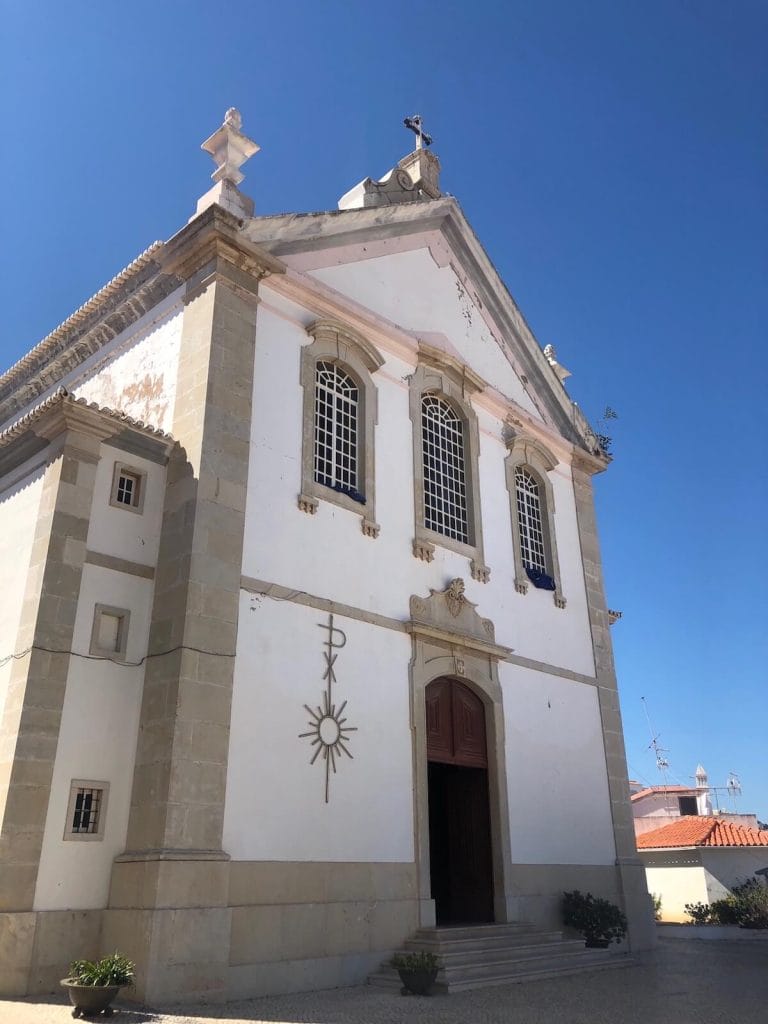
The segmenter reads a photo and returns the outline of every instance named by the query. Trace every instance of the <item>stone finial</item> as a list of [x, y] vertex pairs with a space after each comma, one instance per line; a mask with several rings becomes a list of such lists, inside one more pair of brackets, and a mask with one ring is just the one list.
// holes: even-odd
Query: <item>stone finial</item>
[[260, 147], [241, 131], [242, 119], [240, 112], [236, 108], [232, 107], [227, 110], [221, 127], [202, 144], [201, 148], [210, 154], [216, 165], [216, 169], [211, 176], [216, 184], [198, 201], [196, 213], [199, 214], [214, 203], [222, 206], [238, 217], [252, 216], [254, 208], [253, 201], [239, 192], [237, 187], [244, 178], [240, 168], [249, 158], [259, 151]]
[[551, 344], [547, 344], [543, 350], [543, 354], [555, 372], [561, 383], [562, 383], [573, 374], [558, 362], [555, 347]]
[[210, 154], [216, 164], [216, 169], [211, 176], [215, 182], [226, 181], [237, 187], [244, 177], [239, 168], [261, 148], [256, 143], [241, 132], [242, 118], [237, 108], [228, 108], [222, 126], [203, 143], [201, 148]]

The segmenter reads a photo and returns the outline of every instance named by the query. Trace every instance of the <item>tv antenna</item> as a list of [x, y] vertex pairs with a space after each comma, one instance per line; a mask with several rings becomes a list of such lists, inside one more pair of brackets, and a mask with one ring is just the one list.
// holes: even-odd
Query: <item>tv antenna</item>
[[642, 701], [651, 739], [647, 749], [653, 749], [657, 768], [661, 774], [665, 793], [665, 802], [669, 805], [668, 792], [668, 781], [667, 774], [670, 768], [670, 762], [666, 756], [669, 752], [667, 749], [662, 747], [659, 742], [661, 734], [656, 734], [653, 729], [648, 711], [646, 698], [642, 696], [641, 701]]

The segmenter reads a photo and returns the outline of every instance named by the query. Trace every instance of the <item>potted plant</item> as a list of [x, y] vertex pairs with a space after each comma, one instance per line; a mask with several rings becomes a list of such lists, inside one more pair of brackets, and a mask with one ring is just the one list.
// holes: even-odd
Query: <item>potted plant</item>
[[67, 989], [73, 1007], [72, 1016], [76, 1018], [102, 1013], [105, 1017], [111, 1016], [113, 1012], [110, 1005], [121, 987], [133, 984], [135, 963], [117, 952], [98, 961], [76, 960], [70, 964], [70, 976], [60, 982]]
[[570, 892], [564, 892], [562, 907], [564, 924], [577, 930], [584, 936], [586, 946], [592, 948], [607, 948], [612, 940], [620, 941], [627, 933], [627, 920], [621, 909], [607, 899], [596, 897], [589, 893], [584, 894], [577, 890]]
[[423, 951], [395, 954], [390, 964], [397, 970], [404, 987], [401, 990], [401, 994], [430, 995], [438, 970], [438, 960], [434, 953]]

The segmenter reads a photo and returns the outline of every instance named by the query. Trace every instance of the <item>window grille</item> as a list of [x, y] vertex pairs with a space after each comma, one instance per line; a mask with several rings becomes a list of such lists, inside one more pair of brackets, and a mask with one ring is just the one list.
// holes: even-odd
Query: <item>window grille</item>
[[422, 442], [424, 489], [424, 527], [461, 542], [469, 544], [469, 532], [467, 506], [467, 486], [463, 422], [448, 402], [432, 393], [422, 397]]
[[120, 504], [134, 507], [138, 504], [139, 490], [139, 479], [136, 475], [120, 472], [118, 479], [115, 500]]
[[359, 493], [358, 440], [359, 394], [358, 387], [350, 376], [334, 362], [319, 361], [316, 365], [315, 390], [314, 477], [316, 482], [348, 494], [357, 499], [363, 500]]
[[539, 485], [533, 475], [523, 467], [518, 466], [515, 470], [515, 487], [522, 563], [525, 568], [547, 573], [547, 569], [542, 519], [541, 500], [539, 490]]
[[103, 790], [92, 788], [78, 788], [75, 793], [75, 797], [71, 828], [72, 834], [97, 834], [99, 830], [99, 822], [102, 800]]

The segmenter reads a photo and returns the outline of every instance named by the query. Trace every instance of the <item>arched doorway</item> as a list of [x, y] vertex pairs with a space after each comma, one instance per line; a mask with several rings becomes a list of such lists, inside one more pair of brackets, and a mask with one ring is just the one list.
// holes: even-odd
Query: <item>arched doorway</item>
[[485, 708], [479, 697], [465, 685], [453, 678], [442, 678], [430, 683], [425, 692], [426, 715], [431, 893], [435, 903], [437, 925], [494, 921], [493, 882]]

